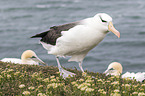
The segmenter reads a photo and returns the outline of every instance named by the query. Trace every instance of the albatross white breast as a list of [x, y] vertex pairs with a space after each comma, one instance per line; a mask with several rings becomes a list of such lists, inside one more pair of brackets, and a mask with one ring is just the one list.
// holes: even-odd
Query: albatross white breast
[[13, 63], [24, 64], [35, 65], [39, 65], [39, 63], [46, 65], [42, 60], [38, 58], [34, 51], [30, 50], [26, 50], [26, 52], [25, 50], [21, 56], [21, 59], [15, 58], [5, 58], [1, 60], [0, 61], [5, 62], [9, 62]]
[[34, 37], [33, 35], [32, 38], [41, 38], [40, 42], [45, 49], [48, 50], [48, 54], [51, 54], [56, 55], [57, 63], [59, 63], [58, 57], [63, 56], [70, 56], [72, 57], [68, 60], [71, 61], [75, 61], [79, 63], [79, 66], [83, 73], [84, 71], [82, 67], [82, 62], [85, 57], [89, 51], [101, 42], [109, 31], [112, 31], [118, 38], [120, 37], [120, 33], [115, 29], [112, 23], [112, 19], [108, 14], [102, 13], [98, 13], [100, 14], [97, 14], [93, 17], [88, 18], [80, 21], [75, 22], [62, 25], [58, 26], [51, 27], [48, 31], [38, 34], [37, 33]]
[[131, 72], [127, 72], [123, 74], [121, 73], [123, 72], [122, 71], [123, 69], [123, 68], [121, 64], [117, 62], [113, 62], [110, 64], [109, 65], [107, 69], [104, 73], [107, 75], [111, 74], [109, 75], [116, 75], [114, 76], [118, 75], [122, 75], [122, 78], [126, 78], [135, 79], [138, 81], [142, 82], [145, 78], [145, 72], [136, 72], [138, 73]]

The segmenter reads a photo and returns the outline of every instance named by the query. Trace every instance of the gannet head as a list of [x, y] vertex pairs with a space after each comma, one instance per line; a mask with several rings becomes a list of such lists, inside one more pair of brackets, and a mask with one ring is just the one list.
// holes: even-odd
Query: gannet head
[[[35, 60], [35, 63], [40, 63], [45, 65], [47, 64], [42, 61], [42, 60], [38, 58], [34, 51], [30, 50], [26, 50], [26, 52], [25, 50], [21, 56], [22, 63], [27, 63], [25, 64], [29, 63], [34, 63]], [[32, 62], [32, 61], [33, 61], [34, 62]]]
[[118, 75], [122, 74], [122, 72], [123, 68], [121, 64], [117, 62], [112, 62], [108, 67], [106, 71], [104, 72], [106, 75], [110, 75], [108, 74], [113, 75]]

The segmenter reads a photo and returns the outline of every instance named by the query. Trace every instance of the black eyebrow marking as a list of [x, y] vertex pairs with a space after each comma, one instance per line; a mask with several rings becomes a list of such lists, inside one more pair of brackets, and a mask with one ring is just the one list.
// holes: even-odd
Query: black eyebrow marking
[[101, 16], [99, 16], [102, 22], [106, 22], [108, 21], [103, 20]]

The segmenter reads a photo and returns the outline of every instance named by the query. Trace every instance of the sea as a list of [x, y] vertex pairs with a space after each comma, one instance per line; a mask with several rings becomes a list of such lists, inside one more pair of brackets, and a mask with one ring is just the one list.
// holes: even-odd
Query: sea
[[[51, 27], [54, 26], [68, 23], [81, 20], [87, 18], [92, 17], [98, 13], [106, 13], [110, 15], [113, 19], [113, 23], [116, 29], [121, 33], [121, 37], [117, 38], [112, 32], [109, 32], [103, 41], [97, 46], [88, 53], [84, 60], [82, 65], [84, 69], [93, 72], [99, 72], [103, 73], [111, 62], [118, 62], [122, 64], [123, 68], [123, 73], [128, 72], [145, 72], [145, 0], [0, 0], [0, 59], [5, 58], [20, 58], [23, 51], [30, 49], [34, 51], [38, 56], [40, 58], [46, 63], [50, 66], [57, 66], [56, 60], [54, 55], [48, 55], [46, 50], [42, 46], [39, 42], [40, 38], [29, 38], [32, 36], [47, 30]], [[76, 68], [80, 70], [77, 62], [68, 62], [69, 57], [64, 58], [60, 58], [60, 62], [63, 67], [75, 69]]]

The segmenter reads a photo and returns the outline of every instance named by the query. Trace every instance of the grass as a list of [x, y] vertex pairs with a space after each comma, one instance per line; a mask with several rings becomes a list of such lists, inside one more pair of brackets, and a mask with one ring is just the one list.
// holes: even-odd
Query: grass
[[57, 67], [49, 66], [27, 65], [13, 64], [0, 62], [0, 96], [145, 96], [145, 82], [137, 82], [136, 80], [132, 80], [128, 79], [129, 78], [124, 79], [119, 76], [105, 76], [105, 74], [89, 72], [82, 73], [76, 69], [66, 69], [68, 70], [75, 73], [77, 75], [76, 76], [63, 79], [62, 76], [59, 76], [58, 68]]

